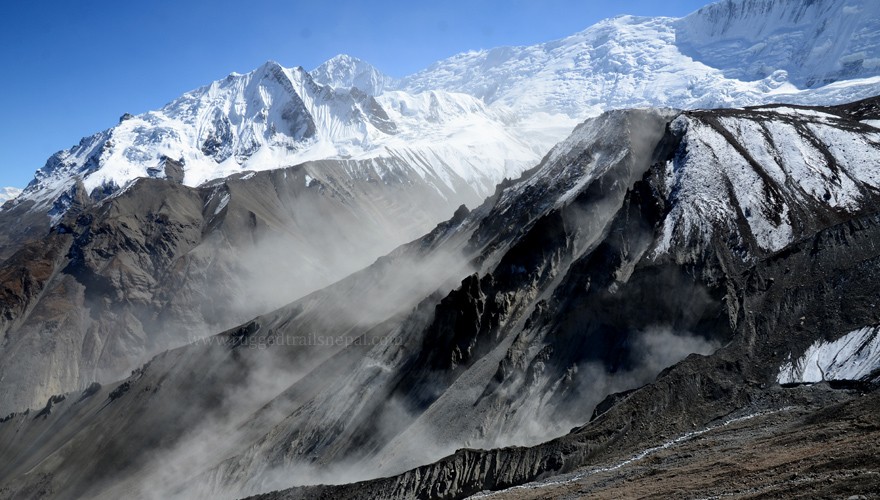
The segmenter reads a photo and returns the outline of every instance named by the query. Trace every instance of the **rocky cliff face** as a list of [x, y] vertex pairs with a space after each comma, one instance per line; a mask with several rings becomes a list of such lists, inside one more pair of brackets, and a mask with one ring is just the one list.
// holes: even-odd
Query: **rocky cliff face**
[[[880, 131], [863, 122], [880, 117], [876, 100], [838, 108], [769, 107], [726, 111], [617, 111], [586, 122], [519, 180], [502, 183], [491, 198], [472, 211], [459, 210], [450, 221], [345, 280], [209, 340], [160, 355], [123, 382], [54, 400], [40, 414], [14, 415], [0, 425], [0, 444], [17, 458], [0, 471], [5, 494], [29, 496], [41, 491], [80, 495], [247, 495], [299, 484], [347, 482], [385, 476], [390, 478], [343, 486], [289, 490], [274, 497], [461, 498], [480, 491], [501, 489], [640, 451], [671, 436], [702, 427], [741, 408], [764, 409], [787, 404], [800, 398], [775, 386], [781, 368], [808, 352], [818, 338], [832, 341], [862, 327], [880, 324], [871, 298], [877, 294], [878, 183], [870, 167], [880, 156]], [[593, 408], [611, 392], [635, 390], [604, 402], [592, 423]], [[406, 472], [414, 462], [428, 463], [448, 454], [442, 461]], [[515, 444], [529, 447], [476, 451]], [[151, 430], [162, 427], [161, 440]]]
[[[397, 168], [392, 163], [378, 167], [369, 162], [325, 161], [276, 171], [232, 177], [197, 189], [161, 180], [144, 179], [97, 205], [86, 201], [56, 224], [49, 235], [24, 246], [5, 261], [0, 274], [0, 289], [3, 293], [0, 354], [0, 407], [5, 413], [42, 406], [49, 396], [119, 379], [157, 353], [231, 327], [340, 279], [423, 232], [437, 218], [448, 216], [461, 203], [475, 204], [480, 198], [463, 180], [457, 184], [458, 191], [439, 191], [428, 182], [397, 169], [398, 175], [381, 177], [378, 168]], [[352, 183], [352, 173], [363, 179]]]

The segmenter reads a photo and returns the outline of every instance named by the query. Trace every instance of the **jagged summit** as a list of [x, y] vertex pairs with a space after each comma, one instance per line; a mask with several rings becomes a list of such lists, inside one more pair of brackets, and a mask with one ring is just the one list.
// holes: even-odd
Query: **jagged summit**
[[[274, 61], [269, 61], [247, 74], [234, 74], [189, 92], [158, 110], [126, 118], [110, 129], [83, 139], [78, 145], [53, 155], [26, 189], [23, 198], [37, 202], [39, 208], [56, 207], [61, 214], [80, 181], [85, 196], [100, 199], [119, 191], [128, 183], [142, 177], [166, 178], [164, 158], [171, 158], [182, 166], [182, 183], [191, 186], [242, 172], [270, 170], [318, 159], [358, 159], [419, 158], [409, 164], [449, 190], [461, 178], [476, 191], [487, 194], [505, 176], [515, 176], [552, 144], [545, 138], [532, 139], [503, 129], [505, 116], [494, 112], [473, 97], [441, 91], [423, 93], [387, 92], [378, 98], [355, 86], [322, 84], [301, 67], [286, 68]], [[327, 71], [340, 70], [341, 61], [356, 62], [353, 58], [335, 58], [336, 63], [323, 66]], [[465, 135], [460, 132], [469, 128], [479, 131]], [[362, 73], [352, 72], [348, 75], [357, 80]], [[348, 69], [365, 68], [359, 62]], [[482, 148], [475, 157], [472, 150]]]

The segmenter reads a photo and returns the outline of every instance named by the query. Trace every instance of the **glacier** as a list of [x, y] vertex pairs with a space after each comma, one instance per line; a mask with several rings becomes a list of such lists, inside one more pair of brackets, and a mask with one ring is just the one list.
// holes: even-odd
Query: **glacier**
[[835, 380], [880, 380], [880, 330], [880, 326], [869, 326], [850, 332], [833, 342], [817, 341], [797, 360], [784, 363], [780, 368], [777, 380], [780, 384], [799, 383], [814, 383]]

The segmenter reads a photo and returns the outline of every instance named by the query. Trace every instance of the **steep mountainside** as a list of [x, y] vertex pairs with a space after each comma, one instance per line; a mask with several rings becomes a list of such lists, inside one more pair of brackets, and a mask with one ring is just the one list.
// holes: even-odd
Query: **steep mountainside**
[[0, 413], [41, 406], [52, 394], [82, 389], [92, 383], [117, 380], [156, 353], [233, 326], [329, 284], [369, 264], [401, 243], [417, 237], [439, 217], [453, 213], [453, 204], [477, 204], [481, 198], [463, 179], [455, 179], [452, 188], [441, 190], [428, 179], [412, 175], [403, 162], [352, 161], [312, 161], [301, 166], [232, 177], [195, 189], [157, 179], [144, 179], [98, 204], [66, 214], [48, 237], [26, 245], [6, 259], [0, 275], [0, 335]]
[[[877, 293], [879, 183], [869, 172], [880, 157], [880, 131], [862, 122], [880, 117], [877, 100], [839, 108], [770, 107], [681, 113], [663, 110], [615, 111], [586, 122], [521, 179], [505, 183], [478, 209], [460, 212], [429, 234], [337, 284], [209, 340], [160, 355], [122, 383], [52, 399], [42, 411], [10, 416], [0, 427], [0, 444], [14, 459], [0, 471], [6, 496], [34, 496], [39, 491], [74, 496], [242, 495], [305, 482], [343, 482], [393, 474], [461, 448], [535, 444], [555, 436], [565, 436], [535, 447], [460, 451], [438, 463], [386, 479], [332, 488], [294, 489], [280, 497], [459, 498], [488, 489], [495, 490], [632, 453], [744, 409], [757, 411], [820, 400], [813, 392], [780, 390], [776, 378], [821, 339], [830, 343], [862, 327], [880, 324], [872, 299]], [[867, 380], [878, 378], [877, 368], [863, 371]], [[609, 392], [635, 390], [601, 401]], [[584, 426], [596, 405], [595, 421]]]
[[[650, 385], [609, 397], [595, 408], [591, 421], [558, 439], [531, 448], [463, 449], [440, 461], [397, 476], [347, 485], [298, 488], [260, 496], [265, 499], [324, 498], [459, 498], [500, 489], [499, 498], [544, 498], [559, 495], [625, 496], [649, 493], [742, 495], [764, 493], [860, 494], [876, 491], [878, 482], [869, 460], [877, 446], [864, 444], [877, 434], [870, 414], [876, 409], [880, 367], [874, 354], [879, 317], [874, 303], [880, 259], [875, 242], [880, 234], [877, 183], [852, 176], [855, 168], [875, 166], [880, 160], [880, 133], [859, 123], [880, 113], [880, 99], [842, 108], [806, 109], [767, 108], [687, 113], [674, 120], [659, 148], [670, 152], [669, 163], [655, 163], [628, 192], [628, 200], [641, 210], [618, 212], [618, 224], [598, 249], [571, 268], [554, 299], [535, 308], [492, 379], [479, 383], [477, 405], [496, 392], [509, 408], [523, 392], [551, 409], [538, 421], [545, 425], [558, 413], [549, 394], [564, 394], [573, 387], [592, 387], [604, 380], [593, 370], [580, 380], [583, 364], [569, 364], [574, 357], [606, 352], [610, 343], [619, 342], [610, 352], [631, 350], [618, 328], [635, 328], [645, 320], [680, 327], [696, 320], [688, 330], [726, 335], [725, 345], [711, 356], [691, 356], [660, 374]], [[752, 202], [739, 190], [744, 174], [763, 176], [779, 167], [786, 180], [757, 185], [757, 190], [769, 190], [802, 210], [789, 238], [774, 251], [749, 229], [764, 224], [746, 210]], [[791, 168], [804, 162], [815, 172], [833, 176], [828, 185], [839, 185], [846, 176], [858, 183], [857, 208], [831, 209], [829, 196], [813, 196], [804, 188], [810, 181]], [[723, 171], [720, 182], [735, 210], [722, 219], [682, 193], [719, 180], [700, 175], [701, 159], [714, 161]], [[788, 126], [798, 129], [797, 141], [776, 142], [767, 135], [762, 147], [742, 148], [745, 137], [735, 131], [748, 123], [763, 127]], [[791, 366], [802, 367], [814, 359], [824, 386], [777, 386], [792, 375], [817, 380]], [[850, 138], [841, 142], [822, 143], [813, 132], [829, 126]], [[728, 467], [731, 454], [752, 456], [749, 467]], [[865, 145], [873, 153], [854, 157], [838, 149]], [[425, 413], [432, 413], [445, 395], [466, 393], [465, 386], [442, 395]], [[682, 211], [706, 224], [681, 225]], [[821, 454], [830, 436], [834, 436], [833, 457]], [[415, 425], [406, 431], [410, 440], [426, 430]], [[715, 156], [721, 146], [734, 147], [724, 156]], [[809, 150], [820, 152], [823, 157], [810, 162]], [[667, 246], [665, 234], [677, 234]], [[717, 481], [700, 481], [710, 473]], [[706, 244], [693, 248], [694, 238]], [[666, 338], [662, 345], [678, 348]]]
[[[0, 357], [21, 359], [34, 350], [54, 353], [30, 362], [40, 365], [0, 380], [0, 390], [14, 382], [15, 389], [1, 390], [0, 411], [43, 401], [48, 394], [80, 387], [95, 378], [106, 381], [135, 366], [128, 363], [215, 328], [221, 329], [338, 279], [443, 220], [462, 203], [475, 206], [503, 179], [516, 177], [571, 131], [574, 123], [605, 109], [646, 105], [685, 108], [739, 105], [769, 101], [834, 102], [878, 92], [874, 28], [877, 5], [866, 1], [767, 2], [730, 0], [709, 6], [683, 19], [617, 17], [565, 39], [530, 47], [502, 48], [459, 55], [397, 82], [363, 61], [341, 54], [310, 72], [269, 62], [247, 74], [234, 74], [188, 93], [158, 110], [121, 118], [119, 124], [52, 156], [20, 197], [0, 207], [0, 258], [11, 283]], [[218, 241], [201, 229], [211, 226], [210, 200], [202, 198], [202, 208], [175, 206], [177, 198], [166, 200], [166, 213], [186, 215], [178, 223], [190, 232], [184, 243], [158, 262], [133, 247], [132, 260], [151, 264], [137, 267], [137, 291], [118, 292], [132, 280], [111, 279], [113, 295], [124, 298], [126, 312], [147, 297], [177, 295], [160, 287], [183, 282], [198, 297], [227, 297], [206, 310], [228, 313], [184, 314], [193, 324], [155, 322], [157, 304], [130, 316], [114, 310], [112, 324], [98, 316], [99, 330], [126, 332], [127, 345], [114, 349], [95, 348], [107, 341], [89, 341], [92, 316], [62, 309], [81, 300], [65, 300], [52, 306], [53, 314], [30, 314], [46, 308], [48, 283], [69, 276], [55, 268], [79, 257], [52, 242], [64, 218], [74, 219], [147, 178], [210, 192], [212, 182], [236, 175], [235, 183], [261, 178], [250, 175], [329, 158], [327, 171], [306, 173], [306, 188], [323, 178], [345, 193], [336, 198], [347, 222], [334, 227], [337, 216], [294, 201], [275, 203], [298, 191], [282, 181], [250, 186], [264, 215], [273, 242], [295, 240], [297, 283], [269, 301], [231, 286], [260, 276], [284, 255], [276, 245], [256, 253], [261, 264], [213, 265], [218, 270], [249, 273], [247, 277], [221, 279], [182, 258], [198, 246], [200, 262], [212, 262], [217, 254], [249, 256], [266, 242], [254, 243], [245, 231]], [[23, 268], [26, 241], [53, 250], [40, 250], [52, 263], [40, 270]], [[153, 224], [148, 204], [130, 206], [131, 225]], [[739, 74], [731, 69], [744, 51], [765, 66]], [[89, 247], [104, 254], [97, 262], [109, 261], [121, 251], [99, 239]], [[773, 224], [754, 229], [764, 238], [782, 238]], [[70, 338], [47, 344], [41, 338], [71, 328]], [[57, 313], [82, 317], [57, 331]], [[80, 276], [73, 280], [93, 294], [104, 293]], [[189, 300], [176, 308], [204, 309], [200, 301]], [[154, 234], [155, 227], [131, 227], [135, 234]], [[157, 192], [190, 192], [163, 185]], [[420, 197], [426, 201], [405, 216]], [[851, 40], [827, 47], [829, 40]], [[189, 269], [185, 277], [168, 277]], [[290, 217], [292, 204], [299, 215]]]

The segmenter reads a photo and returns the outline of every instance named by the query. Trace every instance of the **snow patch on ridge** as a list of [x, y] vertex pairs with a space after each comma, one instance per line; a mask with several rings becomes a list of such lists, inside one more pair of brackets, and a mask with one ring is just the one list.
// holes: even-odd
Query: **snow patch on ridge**
[[780, 368], [777, 380], [779, 384], [796, 383], [814, 383], [832, 380], [866, 380], [880, 370], [880, 326], [869, 326], [849, 333], [834, 342], [816, 341], [797, 361], [784, 363]]

